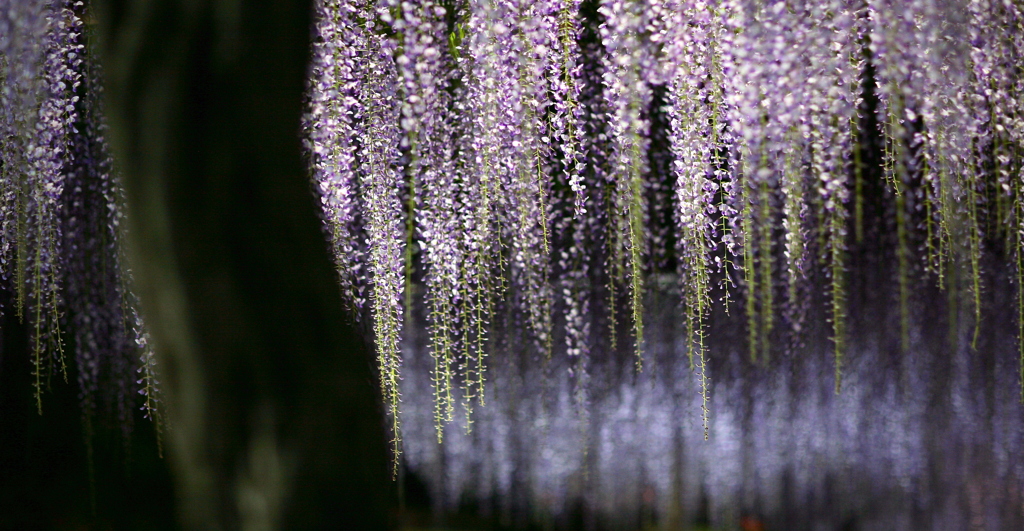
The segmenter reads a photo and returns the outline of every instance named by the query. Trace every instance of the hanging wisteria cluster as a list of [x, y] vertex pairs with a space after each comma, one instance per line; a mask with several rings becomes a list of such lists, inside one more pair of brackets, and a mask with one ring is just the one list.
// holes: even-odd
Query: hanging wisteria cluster
[[[593, 357], [629, 353], [637, 371], [657, 371], [645, 337], [645, 302], [655, 291], [672, 291], [681, 300], [685, 360], [696, 381], [706, 438], [710, 409], [711, 315], [740, 310], [747, 332], [736, 340], [756, 364], [793, 345], [814, 311], [828, 315], [836, 391], [843, 376], [852, 252], [867, 238], [872, 215], [880, 213], [892, 229], [903, 348], [911, 343], [913, 293], [925, 278], [959, 300], [978, 340], [984, 291], [1008, 289], [990, 279], [1009, 278], [1016, 291], [1018, 322], [1024, 330], [1024, 6], [1013, 0], [823, 0], [812, 2], [744, 0], [317, 0], [304, 131], [308, 156], [345, 301], [373, 336], [396, 455], [401, 449], [401, 371], [410, 322], [425, 317], [436, 437], [460, 414], [468, 430], [493, 389], [486, 370], [510, 338], [521, 338], [536, 365], [568, 368], [575, 412], [586, 419]], [[139, 391], [148, 415], [159, 421], [158, 381], [121, 249], [123, 200], [106, 144], [100, 101], [102, 75], [85, 48], [82, 3], [65, 0], [0, 0], [0, 282], [11, 295], [4, 311], [18, 316], [29, 328], [37, 401], [53, 375], [77, 377], [87, 419], [101, 406], [127, 422]]]
[[[984, 256], [996, 257], [992, 267], [1013, 266], [1020, 290], [1024, 259], [1024, 5], [1010, 0], [823, 0], [816, 2], [741, 0], [485, 0], [356, 2], [319, 0], [307, 120], [308, 151], [346, 298], [372, 322], [385, 398], [399, 452], [398, 418], [402, 328], [422, 291], [431, 358], [435, 424], [439, 441], [460, 400], [470, 427], [475, 405], [485, 401], [487, 359], [502, 330], [524, 330], [540, 364], [556, 355], [568, 356], [578, 404], [586, 401], [588, 358], [599, 341], [632, 345], [638, 370], [645, 370], [644, 295], [675, 277], [683, 306], [690, 367], [700, 382], [705, 434], [708, 423], [707, 320], [714, 309], [742, 308], [746, 315], [746, 347], [753, 362], [765, 363], [781, 337], [796, 334], [813, 304], [824, 304], [831, 325], [836, 391], [840, 390], [846, 333], [849, 251], [865, 238], [865, 188], [878, 169], [893, 205], [902, 336], [908, 344], [911, 292], [923, 273], [972, 307], [976, 340], [980, 317]], [[882, 160], [868, 160], [875, 144]]]
[[105, 139], [106, 129], [101, 108], [102, 74], [86, 49], [84, 31], [84, 3], [65, 0], [0, 1], [0, 286], [10, 294], [10, 307], [0, 307], [0, 312], [13, 312], [28, 327], [37, 409], [42, 413], [42, 395], [53, 377], [77, 377], [87, 434], [98, 411], [112, 415], [125, 430], [130, 430], [140, 394], [144, 397], [142, 408], [161, 430], [160, 403], [154, 358], [138, 313], [122, 248], [124, 203]]

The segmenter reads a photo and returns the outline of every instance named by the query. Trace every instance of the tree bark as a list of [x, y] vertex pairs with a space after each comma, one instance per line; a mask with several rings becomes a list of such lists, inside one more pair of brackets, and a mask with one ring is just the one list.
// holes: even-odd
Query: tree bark
[[143, 312], [157, 354], [169, 427], [165, 436], [175, 479], [180, 525], [188, 530], [307, 528], [374, 529], [389, 527], [390, 488], [385, 433], [369, 351], [346, 320], [300, 148], [300, 118], [308, 55], [311, 5], [303, 0], [100, 0], [97, 11], [102, 64], [106, 75], [106, 108], [115, 160], [127, 190], [129, 255]]

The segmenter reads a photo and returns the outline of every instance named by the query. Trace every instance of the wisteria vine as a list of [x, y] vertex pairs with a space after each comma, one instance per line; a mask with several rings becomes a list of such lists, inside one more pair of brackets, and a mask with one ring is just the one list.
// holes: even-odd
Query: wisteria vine
[[[93, 418], [101, 412], [113, 417], [128, 435], [138, 406], [154, 423], [158, 436], [164, 424], [155, 359], [138, 311], [122, 246], [125, 213], [122, 192], [106, 142], [106, 128], [102, 111], [102, 73], [87, 46], [84, 2], [64, 0], [25, 1], [0, 3], [0, 283], [14, 306], [0, 311], [13, 311], [29, 330], [36, 408], [43, 412], [43, 393], [57, 374], [67, 382], [70, 371], [77, 379], [87, 442], [92, 432]], [[65, 351], [69, 349], [74, 365], [69, 365]]]
[[[902, 330], [907, 338], [915, 270], [930, 273], [939, 285], [971, 299], [976, 330], [981, 317], [982, 257], [995, 230], [1006, 243], [1021, 281], [1021, 6], [1010, 1], [828, 0], [814, 3], [744, 0], [467, 1], [368, 3], [324, 2], [319, 9], [318, 47], [351, 52], [315, 55], [308, 121], [314, 163], [346, 293], [358, 307], [362, 293], [347, 286], [374, 285], [370, 314], [409, 317], [415, 288], [422, 281], [434, 368], [435, 416], [438, 439], [460, 399], [471, 427], [473, 403], [485, 401], [487, 355], [495, 349], [498, 306], [522, 326], [541, 360], [559, 351], [580, 361], [571, 365], [578, 382], [586, 382], [586, 360], [598, 341], [616, 342], [627, 322], [638, 370], [643, 370], [643, 301], [666, 256], [674, 256], [691, 365], [701, 384], [706, 434], [708, 414], [707, 322], [713, 310], [740, 304], [747, 316], [747, 343], [752, 361], [766, 364], [778, 337], [798, 332], [811, 304], [813, 278], [826, 279], [822, 296], [831, 323], [836, 391], [840, 390], [846, 343], [848, 252], [864, 235], [865, 137], [881, 137], [886, 191], [893, 196]], [[650, 161], [655, 112], [666, 112], [674, 227], [669, 238], [652, 214], [657, 171]], [[398, 321], [375, 330], [385, 400], [393, 418], [399, 406]], [[396, 95], [398, 139], [356, 110], [366, 84]], [[381, 173], [356, 160], [375, 158], [364, 146], [376, 134], [400, 146]], [[324, 171], [331, 152], [348, 173], [339, 178]], [[351, 78], [327, 80], [329, 69], [344, 70]], [[322, 121], [323, 108], [347, 108]], [[386, 228], [373, 228], [368, 219], [387, 219]], [[368, 259], [366, 249], [394, 245]], [[372, 37], [391, 44], [365, 45]], [[391, 282], [375, 282], [386, 271]], [[404, 271], [404, 287], [393, 280]], [[969, 279], [953, 287], [949, 278]], [[397, 310], [403, 288], [405, 309]]]
[[[631, 350], [637, 370], [645, 370], [644, 301], [671, 276], [684, 310], [685, 354], [699, 383], [706, 437], [709, 417], [709, 325], [713, 313], [741, 310], [746, 319], [745, 346], [753, 363], [767, 363], [819, 303], [830, 321], [837, 393], [845, 364], [851, 252], [865, 239], [866, 191], [877, 168], [890, 209], [904, 350], [912, 332], [912, 296], [919, 278], [929, 278], [970, 309], [971, 343], [978, 342], [987, 267], [1013, 268], [1021, 337], [1024, 327], [1024, 6], [1011, 0], [822, 0], [817, 2], [733, 0], [317, 0], [303, 131], [311, 179], [316, 185], [343, 299], [372, 333], [396, 460], [401, 450], [400, 417], [404, 330], [422, 312], [428, 333], [437, 438], [461, 407], [469, 426], [490, 389], [486, 370], [514, 330], [518, 348], [542, 364], [563, 353], [570, 358], [576, 404], [585, 416], [591, 355]], [[160, 422], [158, 378], [120, 248], [124, 211], [114, 164], [106, 149], [100, 96], [103, 79], [85, 44], [82, 3], [65, 0], [0, 1], [0, 279], [31, 336], [37, 405], [50, 377], [68, 374], [64, 343], [70, 343], [87, 418], [97, 409], [100, 388], [114, 390], [102, 398], [126, 423], [137, 392], [144, 394], [146, 414]], [[881, 159], [868, 160], [873, 141]]]

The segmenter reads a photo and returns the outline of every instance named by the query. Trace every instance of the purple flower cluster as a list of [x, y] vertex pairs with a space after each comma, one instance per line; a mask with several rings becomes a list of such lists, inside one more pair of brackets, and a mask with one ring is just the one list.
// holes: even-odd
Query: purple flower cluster
[[670, 31], [667, 36], [665, 56], [678, 59], [667, 62], [666, 77], [669, 84], [669, 100], [668, 113], [671, 127], [670, 138], [676, 184], [674, 195], [678, 242], [680, 285], [687, 317], [686, 332], [690, 365], [694, 366], [694, 352], [701, 378], [704, 429], [707, 430], [707, 383], [705, 354], [704, 323], [712, 304], [710, 275], [716, 267], [711, 261], [715, 231], [714, 215], [718, 210], [713, 199], [724, 177], [724, 168], [717, 159], [718, 153], [728, 145], [728, 134], [725, 129], [721, 63], [712, 53], [721, 45], [723, 24], [706, 1], [679, 2], [666, 6]]
[[574, 217], [586, 215], [586, 188], [583, 177], [585, 161], [582, 150], [584, 130], [582, 124], [583, 110], [580, 103], [581, 83], [581, 58], [577, 45], [580, 33], [579, 14], [580, 0], [560, 0], [542, 4], [541, 11], [552, 17], [557, 37], [552, 39], [551, 80], [550, 96], [552, 107], [550, 121], [551, 137], [555, 139], [562, 151], [562, 173], [574, 195]]
[[106, 140], [106, 126], [101, 109], [102, 77], [96, 61], [87, 56], [83, 62], [82, 75], [85, 96], [79, 112], [79, 124], [71, 139], [73, 160], [66, 178], [62, 205], [65, 282], [64, 292], [69, 315], [68, 328], [74, 339], [74, 357], [77, 367], [83, 410], [88, 422], [100, 406], [116, 415], [125, 431], [131, 428], [137, 393], [143, 395], [143, 415], [153, 421], [159, 435], [162, 428], [161, 399], [154, 355], [148, 343], [148, 337], [138, 312], [138, 304], [131, 289], [131, 276], [122, 244], [124, 240], [124, 200], [121, 186], [116, 176]]
[[76, 118], [76, 105], [83, 51], [80, 20], [73, 11], [70, 3], [58, 2], [50, 5], [29, 4], [4, 10], [11, 33], [2, 53], [7, 64], [3, 91], [4, 137], [3, 155], [4, 257], [4, 277], [11, 280], [16, 293], [19, 316], [27, 319], [31, 332], [37, 407], [42, 410], [42, 388], [52, 372], [59, 370], [67, 378], [60, 327], [63, 307], [63, 283], [61, 205], [67, 163], [70, 159], [69, 144]]
[[304, 120], [307, 138], [306, 146], [314, 179], [317, 183], [344, 300], [354, 310], [362, 309], [365, 300], [364, 263], [365, 249], [360, 240], [357, 198], [356, 162], [353, 147], [355, 130], [352, 122], [357, 100], [360, 48], [365, 46], [365, 39], [357, 27], [358, 12], [353, 4], [340, 1], [325, 0], [316, 4], [315, 11], [317, 19], [310, 78], [309, 111]]
[[116, 417], [126, 432], [131, 429], [138, 392], [145, 396], [144, 412], [160, 428], [159, 391], [155, 365], [130, 287], [130, 276], [122, 249], [123, 201], [105, 139], [105, 126], [100, 105], [102, 83], [99, 68], [89, 56], [83, 34], [84, 3], [62, 0], [41, 2], [0, 2], [0, 187], [0, 280], [15, 294], [18, 316], [27, 322], [31, 335], [37, 405], [42, 410], [41, 390], [57, 368], [67, 378], [63, 343], [70, 338], [86, 425], [101, 411]]
[[506, 96], [507, 135], [505, 139], [505, 181], [503, 185], [507, 195], [508, 229], [512, 283], [520, 289], [528, 324], [534, 335], [539, 348], [549, 357], [552, 343], [551, 332], [552, 293], [549, 280], [550, 260], [550, 191], [551, 183], [549, 163], [550, 141], [549, 125], [544, 119], [547, 105], [545, 73], [549, 72], [551, 38], [554, 34], [553, 18], [538, 10], [544, 5], [522, 0], [515, 0], [504, 5], [509, 18], [518, 24], [518, 33], [513, 33], [515, 28], [509, 28], [509, 59], [514, 62], [512, 68], [511, 91]]
[[401, 181], [399, 159], [401, 105], [393, 42], [374, 31], [376, 12], [347, 1], [325, 0], [316, 4], [316, 21], [309, 91], [309, 113], [305, 116], [306, 144], [314, 180], [318, 184], [326, 228], [329, 234], [344, 299], [358, 319], [361, 310], [368, 309], [377, 346], [377, 354], [384, 399], [391, 421], [396, 456], [400, 441], [398, 420], [401, 318], [401, 296], [404, 286], [405, 235], [402, 226]]
[[398, 16], [387, 19], [399, 39], [395, 57], [403, 100], [401, 112], [403, 143], [408, 152], [409, 202], [413, 209], [414, 234], [424, 269], [435, 395], [434, 417], [439, 441], [443, 435], [442, 424], [452, 420], [456, 401], [454, 391], [460, 336], [458, 310], [465, 297], [466, 283], [461, 271], [466, 263], [463, 246], [458, 242], [460, 233], [458, 175], [454, 156], [455, 121], [444, 119], [453, 108], [449, 90], [453, 67], [450, 50], [454, 45], [445, 31], [446, 9], [431, 1], [421, 3], [395, 2], [389, 5]]
[[[559, 336], [582, 382], [592, 347], [594, 295], [604, 293], [603, 311], [614, 339], [618, 302], [628, 299], [638, 364], [642, 363], [645, 277], [671, 254], [675, 261], [686, 317], [688, 356], [698, 373], [707, 408], [706, 321], [721, 289], [728, 307], [733, 287], [739, 285], [748, 316], [751, 355], [766, 360], [780, 309], [796, 328], [806, 312], [809, 271], [821, 265], [827, 279], [838, 383], [845, 331], [846, 253], [852, 224], [860, 231], [862, 213], [860, 193], [864, 76], [874, 71], [890, 187], [907, 214], [925, 209], [929, 263], [949, 263], [958, 252], [977, 257], [981, 245], [963, 245], [981, 230], [969, 208], [986, 168], [996, 163], [1000, 190], [1008, 190], [1004, 218], [1022, 206], [1014, 179], [1020, 171], [1020, 31], [1020, 8], [1007, 2], [976, 0], [962, 10], [931, 0], [825, 0], [808, 4], [751, 0], [602, 0], [597, 15], [582, 13], [579, 0], [475, 0], [442, 8], [438, 3], [393, 0], [373, 8], [335, 2], [319, 4], [309, 130], [313, 169], [321, 190], [346, 296], [359, 304], [368, 288], [390, 411], [397, 407], [402, 259], [408, 291], [413, 264], [421, 264], [429, 330], [438, 438], [461, 398], [470, 426], [474, 403], [484, 401], [486, 360], [501, 307], [529, 334], [535, 351], [551, 354]], [[675, 187], [667, 200], [654, 178], [652, 115], [667, 116], [665, 135]], [[923, 207], [912, 206], [903, 197], [908, 174], [920, 176]], [[671, 201], [675, 227], [654, 226], [653, 209]], [[918, 226], [900, 225], [901, 243]]]
[[[861, 239], [864, 137], [880, 138], [887, 191], [894, 206], [904, 337], [909, 324], [912, 260], [920, 247], [925, 269], [943, 282], [951, 268], [967, 267], [976, 322], [980, 316], [981, 256], [994, 241], [1014, 250], [1018, 283], [1024, 285], [1024, 16], [1020, 3], [1004, 0], [824, 0], [809, 3], [753, 0], [599, 0], [596, 13], [578, 0], [381, 0], [377, 2], [317, 1], [304, 144], [346, 303], [372, 327], [383, 393], [398, 456], [403, 327], [422, 284], [428, 332], [437, 438], [461, 401], [469, 427], [490, 386], [486, 367], [509, 329], [519, 330], [532, 355], [545, 359], [564, 349], [574, 381], [573, 400], [585, 410], [591, 353], [614, 352], [619, 306], [628, 306], [638, 368], [644, 359], [644, 296], [673, 274], [685, 312], [686, 351], [701, 388], [705, 429], [708, 420], [707, 321], [716, 304], [728, 309], [738, 294], [747, 312], [750, 356], [764, 362], [784, 322], [796, 331], [808, 309], [814, 268], [823, 272], [833, 336], [837, 387], [844, 356], [846, 272], [851, 227]], [[71, 337], [85, 412], [109, 409], [129, 425], [132, 396], [144, 394], [146, 414], [159, 422], [159, 382], [151, 349], [130, 288], [130, 273], [121, 250], [123, 203], [104, 139], [99, 68], [88, 59], [82, 32], [83, 5], [69, 0], [0, 1], [0, 282], [14, 294], [15, 310], [31, 326], [37, 395], [45, 378], [64, 368], [63, 342]]]
[[495, 272], [503, 266], [503, 258], [497, 242], [502, 239], [498, 216], [503, 208], [503, 192], [509, 170], [507, 154], [516, 131], [509, 125], [514, 111], [509, 104], [516, 80], [514, 60], [501, 52], [513, 46], [506, 6], [485, 2], [471, 2], [459, 59], [459, 69], [467, 83], [465, 98], [460, 108], [467, 130], [461, 142], [460, 179], [462, 183], [462, 223], [465, 229], [466, 262], [464, 272], [468, 293], [466, 300], [466, 342], [463, 369], [464, 378], [463, 391], [468, 420], [474, 399], [483, 405], [485, 398], [485, 360], [488, 347], [489, 329], [493, 318], [495, 295], [501, 288], [500, 282], [495, 282]]
[[401, 299], [405, 281], [403, 273], [405, 242], [402, 220], [403, 211], [400, 196], [401, 181], [398, 164], [398, 146], [401, 135], [398, 125], [399, 105], [397, 94], [397, 76], [388, 40], [370, 33], [367, 37], [366, 59], [363, 68], [358, 96], [359, 107], [354, 117], [361, 125], [356, 134], [360, 164], [360, 181], [368, 246], [367, 258], [373, 328], [379, 350], [378, 355], [382, 383], [396, 441], [399, 433], [398, 419], [401, 318], [402, 314]]
[[649, 120], [643, 115], [652, 100], [651, 88], [644, 75], [654, 70], [649, 19], [652, 11], [646, 9], [644, 2], [604, 0], [599, 9], [605, 20], [599, 31], [607, 53], [604, 74], [605, 93], [612, 111], [610, 130], [611, 167], [608, 176], [611, 193], [607, 211], [611, 235], [609, 268], [614, 271], [611, 282], [626, 277], [636, 347], [637, 367], [642, 367], [643, 324], [642, 311], [643, 288], [642, 253], [645, 247], [646, 229], [643, 223], [646, 206], [642, 178], [647, 168], [646, 154], [649, 141]]

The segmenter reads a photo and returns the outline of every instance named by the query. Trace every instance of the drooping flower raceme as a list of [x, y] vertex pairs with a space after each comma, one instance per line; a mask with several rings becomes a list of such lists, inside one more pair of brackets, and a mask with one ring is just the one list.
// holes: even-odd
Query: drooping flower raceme
[[507, 168], [503, 161], [512, 136], [507, 103], [513, 81], [511, 60], [501, 52], [509, 47], [511, 36], [502, 7], [491, 1], [476, 1], [469, 4], [469, 15], [461, 43], [463, 52], [459, 57], [460, 68], [467, 83], [464, 102], [461, 108], [466, 126], [461, 142], [460, 178], [462, 182], [462, 221], [465, 233], [464, 246], [466, 259], [464, 273], [467, 295], [464, 301], [466, 310], [463, 373], [463, 390], [467, 417], [471, 416], [473, 402], [485, 403], [485, 362], [490, 328], [493, 320], [495, 299], [502, 291], [502, 281], [498, 278], [503, 262], [499, 243], [501, 239], [499, 219], [503, 204], [503, 183], [507, 182]]
[[361, 124], [355, 138], [359, 148], [361, 188], [363, 192], [368, 249], [367, 255], [371, 308], [380, 375], [397, 450], [399, 437], [398, 419], [401, 317], [402, 313], [401, 298], [404, 287], [404, 263], [405, 241], [402, 223], [402, 207], [399, 195], [401, 183], [398, 164], [400, 131], [398, 125], [399, 107], [396, 73], [389, 41], [375, 34], [367, 34], [358, 97], [359, 108], [355, 117]]
[[309, 97], [309, 109], [305, 124], [310, 159], [324, 209], [325, 222], [332, 244], [343, 295], [357, 319], [364, 308], [370, 314], [384, 401], [390, 421], [395, 455], [400, 451], [400, 427], [398, 423], [401, 317], [401, 297], [404, 287], [405, 236], [402, 225], [401, 183], [399, 163], [400, 119], [399, 83], [394, 58], [394, 43], [374, 30], [375, 11], [353, 2], [326, 0], [316, 4], [317, 19]]
[[5, 142], [4, 170], [5, 236], [5, 253], [13, 276], [19, 314], [28, 320], [31, 333], [37, 407], [42, 410], [41, 391], [51, 372], [58, 370], [67, 377], [60, 326], [63, 305], [62, 228], [60, 222], [60, 207], [65, 178], [65, 165], [70, 159], [69, 143], [76, 117], [77, 90], [81, 79], [80, 66], [82, 61], [81, 22], [68, 1], [45, 6], [32, 4], [7, 10], [13, 35], [4, 54], [7, 66], [4, 108], [10, 141]]
[[421, 3], [395, 2], [389, 5], [397, 15], [388, 20], [397, 35], [399, 46], [395, 57], [403, 99], [401, 121], [404, 144], [408, 151], [409, 163], [406, 171], [411, 181], [408, 192], [414, 209], [412, 215], [423, 264], [431, 339], [431, 353], [434, 358], [435, 421], [439, 440], [443, 435], [442, 424], [453, 419], [455, 398], [454, 393], [458, 329], [455, 316], [464, 294], [464, 285], [460, 269], [464, 263], [458, 225], [456, 175], [453, 165], [453, 123], [444, 119], [451, 108], [447, 79], [451, 70], [450, 55], [445, 53], [448, 37], [444, 30], [445, 8], [429, 0]]
[[68, 374], [63, 352], [65, 340], [70, 338], [86, 429], [90, 435], [93, 417], [102, 412], [116, 417], [126, 433], [131, 429], [138, 392], [144, 395], [143, 413], [162, 429], [156, 365], [130, 287], [130, 274], [122, 247], [124, 214], [122, 192], [107, 149], [101, 104], [102, 80], [99, 67], [88, 51], [82, 22], [86, 8], [82, 2], [58, 1], [0, 2], [0, 274], [1, 283], [13, 292], [18, 317], [27, 323], [30, 334], [37, 407], [42, 410], [41, 392], [56, 370]]
[[551, 179], [549, 170], [550, 132], [544, 117], [549, 104], [545, 81], [554, 37], [553, 19], [539, 10], [546, 4], [520, 0], [511, 0], [504, 5], [507, 14], [517, 22], [518, 32], [508, 29], [513, 71], [511, 90], [505, 103], [505, 116], [509, 121], [505, 157], [508, 197], [510, 261], [513, 284], [520, 289], [528, 324], [540, 348], [549, 356], [551, 348], [551, 327], [552, 295], [549, 281], [551, 236], [549, 216]]
[[[79, 125], [71, 136], [70, 151], [73, 155], [66, 178], [62, 206], [63, 263], [66, 300], [84, 416], [89, 427], [99, 405], [98, 400], [106, 402], [126, 430], [131, 426], [137, 387], [136, 371], [141, 369], [133, 323], [132, 308], [126, 304], [130, 297], [121, 247], [123, 224], [122, 194], [113, 173], [112, 161], [105, 141], [106, 127], [100, 110], [101, 80], [98, 66], [92, 58], [85, 58], [82, 79], [86, 99], [80, 104]], [[142, 375], [144, 384], [141, 390], [148, 401], [156, 400], [155, 375], [149, 372]], [[146, 415], [154, 414], [154, 404], [146, 409]]]
[[714, 231], [715, 197], [719, 189], [721, 165], [717, 158], [724, 145], [722, 86], [722, 72], [713, 55], [722, 25], [706, 1], [672, 3], [668, 5], [666, 54], [669, 101], [668, 111], [671, 129], [669, 137], [674, 157], [676, 221], [678, 229], [680, 284], [687, 317], [686, 332], [691, 368], [695, 352], [701, 376], [705, 427], [707, 431], [707, 391], [704, 328], [704, 322], [711, 308], [711, 257]]
[[642, 309], [643, 290], [642, 251], [645, 246], [643, 175], [646, 170], [646, 154], [649, 141], [649, 120], [643, 117], [653, 95], [643, 75], [653, 69], [651, 54], [646, 52], [647, 16], [649, 12], [644, 2], [637, 0], [605, 0], [599, 9], [606, 20], [601, 28], [601, 37], [607, 53], [604, 75], [606, 95], [612, 110], [611, 137], [612, 164], [609, 177], [612, 193], [609, 202], [609, 226], [612, 236], [609, 268], [615, 271], [610, 286], [613, 294], [615, 279], [628, 278], [628, 289], [638, 368], [642, 366], [643, 322]]
[[582, 147], [584, 130], [582, 123], [583, 110], [580, 102], [581, 84], [581, 59], [577, 44], [580, 34], [579, 14], [580, 0], [548, 0], [540, 10], [552, 18], [557, 37], [552, 43], [550, 67], [552, 111], [550, 121], [551, 135], [561, 149], [563, 175], [574, 194], [574, 208], [573, 215], [578, 217], [586, 214], [586, 188], [582, 174], [585, 162]]
[[[428, 331], [437, 438], [461, 399], [468, 429], [495, 383], [487, 381], [487, 367], [496, 352], [524, 351], [524, 359], [563, 363], [573, 376], [571, 395], [585, 418], [590, 365], [615, 354], [620, 307], [627, 300], [638, 369], [644, 358], [644, 297], [674, 273], [685, 310], [685, 352], [699, 379], [705, 431], [708, 427], [711, 314], [743, 305], [747, 318], [746, 346], [754, 360], [764, 364], [781, 336], [795, 345], [814, 302], [823, 300], [832, 331], [837, 391], [844, 359], [848, 252], [864, 238], [867, 179], [883, 174], [872, 199], [891, 212], [904, 349], [909, 344], [915, 271], [923, 271], [954, 294], [971, 293], [975, 339], [980, 326], [983, 264], [1012, 256], [1017, 275], [1018, 319], [1024, 336], [1024, 18], [1020, 3], [1001, 0], [824, 0], [813, 2], [746, 0], [465, 0], [316, 1], [307, 112], [303, 119], [307, 155], [346, 304], [371, 327], [396, 457], [400, 450], [401, 348], [404, 320], [415, 316], [421, 283]], [[37, 395], [51, 375], [64, 371], [63, 342], [70, 337], [86, 418], [107, 406], [129, 424], [130, 396], [142, 391], [147, 415], [160, 422], [156, 363], [130, 287], [130, 272], [119, 245], [124, 214], [115, 167], [105, 147], [98, 67], [86, 59], [82, 4], [65, 0], [0, 0], [0, 282], [12, 295], [11, 309], [29, 325]]]
[[[619, 302], [628, 298], [639, 366], [643, 349], [643, 302], [646, 270], [675, 259], [687, 317], [687, 350], [701, 379], [707, 408], [706, 320], [718, 303], [728, 310], [738, 294], [747, 313], [747, 345], [753, 359], [765, 362], [777, 335], [799, 332], [817, 266], [825, 273], [838, 389], [844, 352], [847, 254], [851, 230], [862, 239], [866, 139], [877, 133], [862, 128], [873, 120], [882, 124], [885, 170], [897, 207], [901, 296], [905, 326], [913, 231], [924, 230], [929, 267], [940, 273], [960, 256], [970, 257], [976, 289], [981, 228], [975, 208], [988, 160], [1011, 161], [1000, 167], [1002, 183], [1020, 166], [1014, 129], [1019, 81], [1010, 74], [1020, 47], [996, 18], [1018, 21], [1016, 8], [976, 1], [971, 11], [923, 0], [902, 7], [887, 0], [826, 0], [809, 4], [752, 0], [604, 0], [593, 14], [573, 0], [477, 0], [453, 5], [393, 0], [365, 13], [357, 6], [345, 6], [345, 31], [332, 34], [345, 62], [345, 82], [331, 82], [345, 138], [320, 142], [348, 170], [327, 220], [350, 229], [335, 235], [351, 285], [378, 289], [374, 278], [394, 256], [395, 196], [368, 204], [369, 190], [400, 190], [405, 204], [405, 276], [410, 303], [413, 264], [421, 265], [432, 359], [437, 436], [461, 397], [470, 427], [475, 403], [484, 401], [487, 354], [497, 325], [496, 307], [507, 308], [539, 352], [553, 353], [559, 334], [568, 355], [585, 359], [596, 334], [614, 342]], [[402, 173], [378, 174], [360, 151], [382, 133], [370, 133], [377, 115], [361, 110], [362, 84], [388, 84], [372, 74], [388, 67], [365, 67], [373, 38], [392, 53], [397, 81], [401, 158], [386, 166]], [[675, 185], [671, 198], [674, 228], [657, 225], [665, 197], [650, 150], [654, 138], [666, 138]], [[388, 314], [388, 333], [377, 332], [378, 352], [392, 352], [398, 323]], [[975, 21], [969, 62], [956, 39], [967, 31], [961, 14]], [[367, 224], [386, 203], [388, 223], [372, 230]], [[604, 333], [590, 328], [595, 310], [610, 325]], [[310, 130], [339, 124], [314, 114]], [[1006, 72], [990, 89], [979, 89], [993, 71]], [[877, 86], [878, 103], [862, 100], [865, 89]], [[998, 118], [971, 118], [984, 107]], [[597, 309], [590, 305], [597, 292], [606, 296]], [[1013, 193], [999, 197], [1019, 206]], [[861, 114], [870, 106], [879, 119]], [[972, 93], [986, 94], [982, 105]]]
[[353, 3], [334, 0], [325, 0], [315, 5], [317, 19], [310, 78], [308, 114], [304, 118], [307, 140], [306, 146], [314, 179], [318, 186], [344, 300], [357, 316], [365, 301], [365, 279], [363, 274], [365, 246], [361, 240], [355, 155], [353, 115], [357, 104], [356, 95], [359, 85], [360, 48], [365, 44], [355, 19], [358, 14]]

